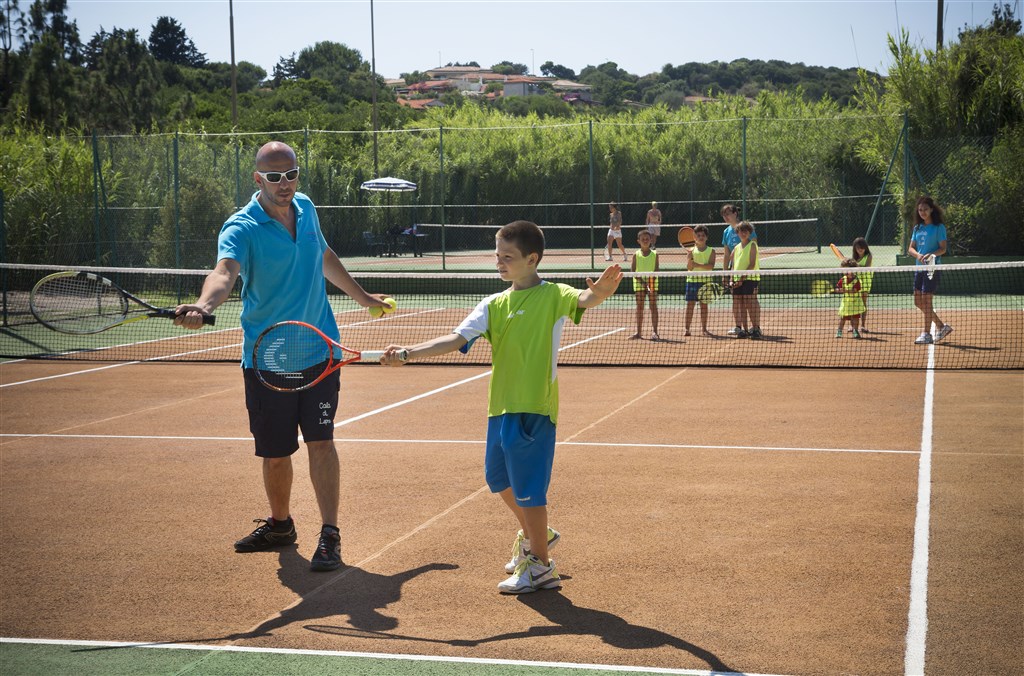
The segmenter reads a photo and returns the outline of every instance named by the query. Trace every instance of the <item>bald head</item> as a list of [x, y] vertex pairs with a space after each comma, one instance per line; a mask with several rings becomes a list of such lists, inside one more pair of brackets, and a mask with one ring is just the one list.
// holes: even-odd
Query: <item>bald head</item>
[[287, 164], [289, 168], [295, 166], [296, 160], [296, 155], [294, 151], [291, 147], [284, 143], [276, 141], [272, 141], [262, 146], [257, 153], [256, 158], [256, 168], [262, 170], [266, 168], [276, 168]]

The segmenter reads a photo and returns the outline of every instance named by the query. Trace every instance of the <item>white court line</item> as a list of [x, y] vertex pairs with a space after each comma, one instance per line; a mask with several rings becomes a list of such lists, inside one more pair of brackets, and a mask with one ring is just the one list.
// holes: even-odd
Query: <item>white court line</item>
[[[669, 449], [684, 450], [728, 450], [774, 452], [804, 452], [916, 455], [921, 451], [894, 449], [859, 449], [816, 447], [757, 446], [735, 445], [663, 444], [637, 443], [629, 441], [581, 442], [567, 440], [556, 442], [556, 446], [566, 446]], [[0, 438], [47, 438], [121, 440], [129, 441], [152, 440], [175, 441], [251, 441], [252, 437], [212, 436], [68, 434], [52, 433], [0, 433]], [[481, 447], [485, 446], [485, 440], [388, 439], [380, 438], [344, 438], [334, 437], [335, 443], [372, 444], [433, 445], [469, 445]]]
[[577, 663], [525, 661], [491, 658], [450, 657], [413, 654], [395, 654], [304, 649], [273, 648], [225, 645], [211, 645], [176, 643], [147, 643], [104, 641], [21, 638], [1, 637], [0, 643], [87, 647], [191, 650], [207, 652], [231, 652], [376, 659], [512, 666], [536, 668], [581, 669], [614, 672], [633, 672], [690, 676], [782, 676], [747, 672], [716, 672], [701, 670]]
[[905, 675], [910, 676], [923, 676], [925, 667], [927, 623], [927, 581], [928, 577], [931, 482], [931, 458], [933, 447], [934, 369], [934, 343], [928, 346], [928, 361], [926, 373], [918, 479], [918, 489], [911, 568], [909, 605], [905, 657]]

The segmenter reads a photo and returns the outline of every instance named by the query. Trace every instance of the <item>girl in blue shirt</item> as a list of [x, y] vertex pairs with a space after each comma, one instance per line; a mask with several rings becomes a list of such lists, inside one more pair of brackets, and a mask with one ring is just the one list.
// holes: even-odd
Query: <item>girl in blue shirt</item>
[[[931, 197], [923, 196], [917, 199], [915, 214], [915, 225], [908, 248], [908, 254], [917, 260], [917, 266], [927, 266], [931, 257], [937, 266], [947, 250], [947, 237], [943, 212]], [[914, 274], [914, 304], [923, 312], [923, 333], [915, 340], [915, 344], [929, 344], [940, 341], [952, 332], [953, 328], [941, 320], [933, 309], [933, 296], [939, 284], [941, 273], [936, 269], [930, 279], [926, 269], [922, 267]], [[931, 331], [933, 324], [936, 331], [933, 338]]]

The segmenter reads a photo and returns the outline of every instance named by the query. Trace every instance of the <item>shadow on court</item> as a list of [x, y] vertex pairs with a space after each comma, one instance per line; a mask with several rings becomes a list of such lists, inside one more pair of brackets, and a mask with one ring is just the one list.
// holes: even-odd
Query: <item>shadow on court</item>
[[310, 572], [308, 560], [299, 555], [294, 545], [279, 551], [280, 563], [278, 576], [282, 584], [302, 598], [298, 603], [267, 620], [251, 631], [231, 635], [212, 640], [238, 640], [270, 635], [278, 628], [336, 616], [347, 616], [351, 625], [358, 629], [372, 631], [385, 631], [398, 627], [398, 620], [381, 612], [384, 608], [400, 599], [403, 584], [425, 573], [457, 569], [458, 565], [445, 563], [430, 563], [391, 576], [371, 573], [359, 568], [345, 567], [325, 575]]
[[651, 649], [665, 646], [688, 653], [705, 662], [712, 672], [734, 672], [725, 662], [712, 652], [675, 636], [656, 629], [630, 623], [618, 616], [608, 612], [574, 605], [569, 598], [558, 592], [541, 592], [519, 596], [517, 600], [529, 607], [553, 624], [548, 626], [534, 626], [523, 630], [474, 639], [436, 639], [397, 634], [389, 631], [319, 625], [307, 625], [307, 629], [323, 633], [345, 636], [444, 644], [456, 647], [473, 647], [485, 644], [550, 636], [596, 636], [609, 646], [626, 650]]

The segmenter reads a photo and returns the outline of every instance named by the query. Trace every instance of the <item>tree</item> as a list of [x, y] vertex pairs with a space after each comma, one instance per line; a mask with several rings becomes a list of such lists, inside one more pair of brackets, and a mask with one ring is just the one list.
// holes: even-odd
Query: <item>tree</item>
[[425, 74], [418, 70], [410, 73], [401, 73], [399, 77], [403, 79], [407, 85], [410, 85], [425, 81], [429, 78]]
[[60, 131], [77, 123], [76, 89], [74, 68], [64, 57], [64, 48], [53, 34], [44, 34], [39, 41], [32, 46], [16, 102], [17, 107], [22, 109], [27, 120], [42, 124], [47, 130]]
[[360, 52], [343, 44], [329, 41], [323, 41], [300, 51], [295, 61], [295, 75], [299, 78], [306, 79], [317, 78], [325, 80], [343, 89], [346, 87], [351, 76], [364, 64]]
[[2, 46], [3, 56], [2, 78], [0, 82], [2, 93], [0, 93], [0, 105], [5, 104], [10, 94], [14, 76], [12, 51], [15, 42], [24, 43], [27, 30], [27, 22], [24, 14], [20, 9], [18, 0], [1, 0], [0, 5], [0, 46]]
[[491, 70], [496, 73], [507, 75], [526, 75], [529, 71], [528, 67], [524, 64], [519, 64], [508, 61], [502, 61], [491, 67]]
[[558, 78], [572, 81], [576, 79], [577, 76], [574, 70], [561, 65], [556, 65], [550, 60], [541, 65], [541, 73], [546, 76], [552, 76]]
[[147, 131], [157, 119], [156, 96], [160, 86], [155, 60], [134, 29], [126, 31], [116, 28], [103, 43], [96, 70], [90, 75], [90, 91], [92, 124], [116, 131]]
[[296, 62], [296, 54], [293, 52], [289, 57], [281, 57], [274, 68], [272, 76], [272, 83], [275, 87], [279, 86], [286, 81], [293, 81], [298, 78]]
[[67, 20], [67, 0], [35, 0], [29, 9], [28, 18], [27, 44], [30, 46], [39, 43], [45, 35], [52, 35], [60, 47], [64, 57], [71, 65], [81, 65], [81, 44], [77, 27], [77, 22]]
[[187, 36], [185, 30], [175, 19], [162, 15], [152, 27], [148, 42], [149, 50], [156, 60], [173, 63], [180, 66], [201, 67], [207, 63], [206, 56], [198, 51], [192, 40]]

